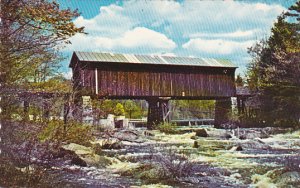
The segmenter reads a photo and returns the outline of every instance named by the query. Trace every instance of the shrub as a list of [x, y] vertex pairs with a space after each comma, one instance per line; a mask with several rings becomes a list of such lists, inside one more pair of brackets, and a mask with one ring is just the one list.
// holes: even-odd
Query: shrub
[[76, 186], [66, 180], [61, 179], [57, 174], [48, 173], [43, 167], [34, 166], [34, 168], [25, 167], [23, 168], [19, 168], [12, 164], [8, 163], [4, 164], [0, 164], [0, 187], [43, 187], [47, 188], [56, 187], [72, 187]]
[[58, 143], [51, 143], [45, 139], [43, 143], [40, 143], [38, 138], [42, 135], [41, 130], [45, 131], [46, 127], [43, 128], [43, 124], [34, 122], [21, 122], [5, 121], [5, 123], [2, 127], [1, 132], [2, 141], [0, 159], [0, 187], [75, 187], [72, 185], [70, 186], [67, 180], [63, 180], [60, 173], [53, 173], [53, 169], [47, 169], [59, 163], [55, 160], [59, 153]]
[[173, 123], [169, 123], [166, 122], [158, 124], [155, 128], [156, 129], [164, 133], [169, 134], [177, 134], [178, 132], [178, 130], [176, 130], [177, 125]]
[[176, 179], [177, 178], [186, 177], [190, 175], [192, 171], [193, 164], [190, 162], [186, 156], [182, 154], [178, 154], [174, 152], [169, 152], [167, 153], [159, 153], [159, 154], [155, 156], [155, 160], [161, 168], [163, 177], [168, 178]]
[[164, 146], [164, 145], [159, 144], [157, 145], [148, 147], [150, 155], [142, 158], [138, 159], [140, 162], [138, 167], [130, 170], [125, 171], [120, 175], [127, 176], [131, 176], [142, 180], [144, 184], [155, 183], [153, 184], [160, 183], [167, 184], [172, 183], [176, 184], [180, 182], [185, 178], [193, 175], [194, 165], [188, 158], [187, 155], [178, 153], [170, 148]]
[[125, 112], [124, 107], [121, 103], [117, 103], [117, 104], [114, 110], [115, 115], [118, 116], [125, 115]]
[[63, 123], [63, 121], [53, 120], [55, 121], [49, 121], [46, 125], [45, 127], [39, 135], [39, 139], [44, 142], [45, 141], [59, 142], [74, 143], [82, 145], [90, 146], [90, 140], [93, 140], [94, 138], [92, 134], [92, 127], [75, 122], [71, 122], [71, 121], [66, 124]]
[[147, 160], [137, 168], [126, 172], [121, 174], [127, 176], [133, 176], [141, 179], [145, 181], [145, 183], [167, 183], [174, 182], [172, 183], [180, 182], [182, 178], [189, 177], [192, 173], [193, 165], [184, 154], [178, 154], [173, 151], [169, 150], [170, 151], [164, 151], [153, 154], [152, 158], [148, 162]]

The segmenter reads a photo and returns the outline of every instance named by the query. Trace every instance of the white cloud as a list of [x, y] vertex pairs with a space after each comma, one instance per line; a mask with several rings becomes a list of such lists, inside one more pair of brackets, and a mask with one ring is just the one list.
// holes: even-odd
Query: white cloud
[[77, 26], [84, 26], [89, 35], [78, 34], [71, 39], [72, 44], [66, 50], [71, 51], [75, 50], [88, 51], [99, 51], [146, 54], [158, 54], [169, 53], [180, 56], [195, 56], [224, 57], [239, 62], [245, 62], [244, 58], [249, 56], [246, 49], [253, 44], [253, 41], [267, 37], [276, 18], [286, 9], [275, 3], [269, 4], [247, 1], [182, 1], [182, 2], [170, 1], [125, 1], [119, 4], [114, 4], [100, 7], [98, 15], [88, 19], [81, 16], [74, 21]]
[[248, 47], [250, 47], [253, 45], [254, 41], [249, 41], [239, 42], [227, 40], [218, 39], [214, 40], [209, 40], [198, 38], [196, 39], [192, 39], [190, 40], [182, 46], [183, 48], [194, 51], [203, 53], [217, 54], [221, 54], [225, 55], [227, 54], [231, 54], [238, 51], [246, 51]]
[[260, 32], [256, 29], [252, 29], [254, 30], [245, 30], [247, 31], [238, 30], [233, 32], [221, 33], [193, 33], [188, 36], [191, 38], [197, 38], [201, 37], [210, 38], [236, 38], [249, 37], [253, 37], [256, 33]]
[[67, 71], [69, 72], [64, 72], [63, 75], [66, 79], [71, 79], [73, 74], [72, 75], [72, 70]]
[[86, 50], [119, 50], [123, 48], [131, 49], [135, 49], [142, 48], [150, 52], [163, 51], [169, 51], [173, 50], [176, 46], [175, 42], [168, 38], [164, 34], [142, 27], [137, 27], [133, 29], [126, 32], [120, 37], [106, 37], [78, 34], [71, 39], [72, 45], [69, 49], [81, 51]]
[[[275, 19], [285, 8], [276, 4], [252, 3], [233, 1], [185, 1], [181, 2], [169, 1], [126, 1], [121, 5], [112, 4], [107, 6], [103, 6], [99, 8], [99, 14], [94, 17], [87, 19], [81, 16], [74, 21], [77, 26], [84, 26], [90, 37], [84, 39], [92, 40], [96, 39], [97, 43], [92, 42], [97, 46], [97, 44], [106, 44], [101, 48], [108, 49], [114, 49], [116, 46], [115, 41], [128, 42], [117, 46], [129, 47], [143, 45], [147, 42], [141, 40], [149, 41], [153, 33], [148, 37], [137, 35], [138, 39], [134, 39], [133, 34], [141, 33], [137, 28], [148, 28], [153, 31], [166, 36], [164, 37], [155, 37], [155, 39], [160, 39], [164, 41], [167, 39], [180, 43], [185, 39], [194, 38], [244, 38], [247, 40], [259, 38], [263, 34], [269, 31]], [[171, 41], [162, 43], [163, 45], [174, 46]], [[160, 43], [157, 42], [149, 44], [154, 46]], [[148, 34], [147, 30], [143, 30], [144, 35]], [[79, 38], [83, 38], [81, 35]]]
[[138, 23], [134, 18], [125, 16], [124, 13], [124, 9], [123, 7], [112, 4], [112, 5], [100, 7], [99, 14], [96, 16], [90, 19], [86, 19], [82, 16], [81, 16], [74, 20], [75, 25], [80, 27], [84, 26], [85, 27], [85, 31], [91, 35], [105, 36], [108, 37], [119, 35], [127, 31], [137, 24]]
[[[255, 7], [257, 10], [261, 10], [266, 12], [274, 10], [273, 9], [273, 7], [271, 6], [267, 6], [269, 5], [261, 3], [257, 3], [256, 2]], [[277, 9], [280, 7], [276, 7], [276, 9], [280, 11], [280, 9]]]
[[188, 36], [192, 33], [200, 33], [198, 32], [207, 33], [230, 33], [238, 31], [238, 30], [243, 31], [258, 29], [270, 28], [276, 18], [284, 9], [284, 7], [277, 5], [270, 5], [259, 3], [249, 3], [233, 1], [228, 2], [202, 1], [185, 1], [182, 5], [181, 14], [169, 15], [169, 19], [171, 31], [181, 32], [184, 36]]
[[122, 46], [131, 48], [134, 47], [145, 47], [149, 46], [158, 49], [173, 50], [176, 46], [175, 42], [169, 39], [163, 34], [143, 27], [138, 27], [134, 29], [125, 33], [123, 37], [117, 40]]

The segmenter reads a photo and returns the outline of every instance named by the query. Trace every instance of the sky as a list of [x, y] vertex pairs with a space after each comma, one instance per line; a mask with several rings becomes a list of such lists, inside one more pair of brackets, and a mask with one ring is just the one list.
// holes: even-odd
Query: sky
[[234, 1], [230, 0], [220, 1], [202, 1], [192, 0], [170, 1], [156, 0], [148, 1], [144, 0], [132, 1], [88, 0], [58, 0], [62, 8], [78, 9], [81, 15], [74, 20], [75, 25], [79, 27], [84, 26], [85, 30], [88, 34], [77, 34], [70, 39], [72, 44], [66, 46], [62, 51], [66, 58], [62, 63], [62, 70], [67, 78], [71, 77], [72, 73], [68, 66], [73, 51], [102, 52], [140, 54], [157, 54], [171, 56], [198, 57], [228, 59], [238, 66], [236, 74], [244, 75], [247, 65], [251, 60], [251, 56], [247, 53], [247, 49], [252, 46], [258, 41], [268, 37], [273, 24], [278, 16], [298, 0], [254, 0]]

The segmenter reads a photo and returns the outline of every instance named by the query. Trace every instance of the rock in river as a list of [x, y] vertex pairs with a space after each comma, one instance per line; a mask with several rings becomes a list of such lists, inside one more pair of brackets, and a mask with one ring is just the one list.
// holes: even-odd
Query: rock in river
[[204, 129], [197, 129], [196, 132], [196, 136], [201, 137], [208, 137], [208, 134], [206, 130]]
[[73, 151], [77, 156], [74, 156], [71, 161], [73, 164], [81, 166], [99, 166], [104, 167], [110, 164], [112, 164], [111, 163], [110, 159], [104, 156], [97, 155], [91, 148], [83, 146], [78, 144], [72, 143], [70, 143], [70, 144], [62, 146], [62, 148], [69, 151]]

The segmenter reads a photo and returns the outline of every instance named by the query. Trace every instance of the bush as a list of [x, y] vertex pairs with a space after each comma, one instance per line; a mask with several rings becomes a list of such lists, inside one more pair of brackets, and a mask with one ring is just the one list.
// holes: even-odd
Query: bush
[[177, 134], [178, 132], [178, 130], [176, 130], [177, 125], [173, 123], [169, 123], [166, 122], [158, 124], [155, 128], [156, 129], [164, 133], [169, 134]]
[[74, 143], [87, 146], [90, 146], [90, 140], [93, 140], [94, 138], [92, 134], [92, 129], [90, 126], [79, 124], [81, 123], [74, 122], [70, 122], [66, 124], [63, 123], [63, 121], [53, 120], [55, 121], [49, 121], [46, 125], [45, 127], [39, 135], [39, 138], [43, 143], [44, 141], [59, 142]]
[[193, 163], [189, 161], [187, 157], [182, 154], [178, 154], [174, 151], [169, 150], [165, 150], [160, 152], [156, 151], [152, 155], [152, 157], [148, 160], [144, 160], [142, 164], [137, 168], [122, 173], [121, 175], [126, 176], [132, 176], [140, 179], [146, 182], [143, 183], [175, 183], [175, 184], [181, 181], [182, 178], [189, 177], [192, 173], [193, 167]]
[[[45, 139], [43, 143], [40, 143], [38, 138], [41, 137], [41, 130], [45, 131], [48, 124], [44, 124], [32, 122], [21, 122], [5, 121], [0, 132], [1, 133], [2, 141], [0, 159], [0, 187], [74, 187], [74, 185], [70, 186], [67, 180], [61, 179], [61, 173], [55, 173], [50, 167], [58, 164], [56, 160], [59, 154], [58, 143], [51, 143]], [[50, 134], [51, 130], [48, 130], [48, 134]]]
[[117, 103], [116, 108], [115, 106], [114, 112], [116, 116], [120, 116], [125, 115], [125, 112], [124, 107], [121, 103]]
[[43, 167], [34, 166], [32, 169], [28, 167], [20, 168], [19, 168], [12, 164], [8, 163], [6, 164], [0, 164], [0, 187], [43, 187], [47, 188], [56, 187], [74, 187], [75, 185], [60, 178], [59, 175], [55, 174], [48, 173]]
[[164, 153], [160, 153], [154, 157], [155, 159], [155, 161], [161, 169], [162, 178], [163, 177], [167, 178], [166, 179], [170, 178], [171, 179], [176, 179], [184, 177], [189, 177], [187, 176], [191, 175], [193, 165], [184, 154], [178, 154], [174, 152], [170, 151], [171, 152]]

